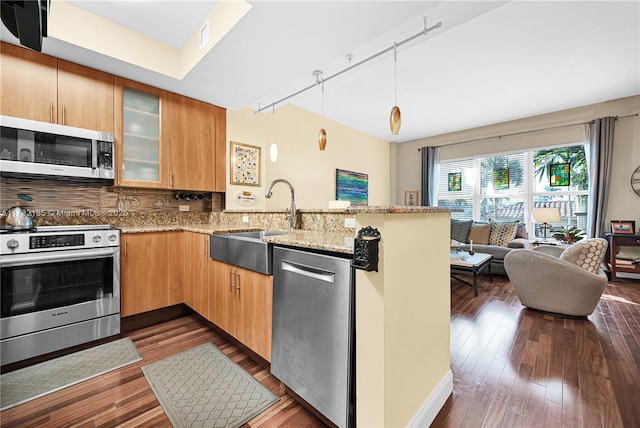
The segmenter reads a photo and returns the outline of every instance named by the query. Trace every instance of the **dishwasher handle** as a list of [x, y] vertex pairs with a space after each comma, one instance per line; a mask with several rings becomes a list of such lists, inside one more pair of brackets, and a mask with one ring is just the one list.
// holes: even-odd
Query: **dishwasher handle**
[[335, 272], [328, 271], [313, 267], [305, 265], [292, 262], [291, 261], [283, 260], [281, 264], [282, 271], [287, 271], [296, 274], [320, 280], [326, 282], [331, 283], [335, 283]]

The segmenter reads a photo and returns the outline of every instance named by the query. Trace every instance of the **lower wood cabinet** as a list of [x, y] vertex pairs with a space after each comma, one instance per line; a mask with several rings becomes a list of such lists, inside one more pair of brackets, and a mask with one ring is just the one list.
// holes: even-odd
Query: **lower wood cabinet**
[[223, 329], [266, 360], [270, 362], [271, 354], [272, 308], [273, 292], [273, 277], [210, 259], [209, 254], [209, 235], [189, 232], [148, 232], [144, 233], [127, 233], [121, 235], [121, 316], [128, 316], [181, 303], [183, 302], [199, 314]]
[[177, 283], [183, 291], [184, 303], [204, 317], [208, 319], [209, 309], [209, 275], [208, 271], [209, 253], [209, 235], [189, 232], [182, 232], [174, 245], [176, 253], [176, 268], [180, 273], [177, 279]]
[[209, 260], [210, 305], [209, 319], [269, 362], [271, 357], [272, 302], [273, 296], [273, 277], [230, 265], [214, 260]]
[[121, 234], [121, 316], [128, 316], [169, 306], [183, 301], [182, 290], [176, 286], [176, 271], [172, 267], [172, 257], [169, 244], [170, 240], [177, 239], [180, 232], [156, 232], [152, 233]]

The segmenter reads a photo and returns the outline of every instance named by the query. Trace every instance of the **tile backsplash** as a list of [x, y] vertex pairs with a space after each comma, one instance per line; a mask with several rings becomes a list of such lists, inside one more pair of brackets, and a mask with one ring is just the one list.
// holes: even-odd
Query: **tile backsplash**
[[[223, 207], [223, 194], [165, 190], [121, 188], [95, 183], [58, 180], [45, 180], [2, 177], [0, 181], [0, 211], [19, 204], [32, 212], [38, 225], [39, 218], [49, 224], [56, 224], [55, 217], [85, 218], [90, 224], [94, 223], [86, 218], [101, 217], [131, 217], [142, 218], [149, 215], [164, 217], [177, 217], [203, 213], [207, 219], [212, 211], [221, 211]], [[34, 201], [23, 201], [18, 198], [18, 194], [28, 194]], [[108, 223], [120, 223], [115, 220]]]

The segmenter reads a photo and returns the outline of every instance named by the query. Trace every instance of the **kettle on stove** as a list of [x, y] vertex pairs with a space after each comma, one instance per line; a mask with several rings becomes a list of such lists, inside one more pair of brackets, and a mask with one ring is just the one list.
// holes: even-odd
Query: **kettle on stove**
[[[20, 230], [26, 230], [33, 229], [34, 227], [33, 215], [29, 209], [21, 205], [20, 201], [18, 201], [15, 206], [8, 209], [5, 216], [3, 217], [4, 223], [1, 228], [15, 231]], [[18, 198], [24, 201], [30, 202], [34, 199], [30, 196], [25, 194], [17, 194]]]

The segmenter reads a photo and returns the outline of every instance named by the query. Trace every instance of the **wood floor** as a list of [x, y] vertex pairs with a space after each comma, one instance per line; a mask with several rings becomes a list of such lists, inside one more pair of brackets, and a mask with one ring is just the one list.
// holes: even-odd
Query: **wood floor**
[[485, 278], [479, 287], [479, 297], [474, 298], [470, 287], [452, 280], [451, 363], [454, 380], [454, 391], [432, 425], [436, 427], [640, 427], [640, 280], [620, 280], [608, 285], [595, 312], [586, 321], [554, 317], [523, 308], [506, 277], [496, 276], [493, 284]]
[[142, 361], [4, 411], [0, 415], [1, 428], [19, 427], [168, 427], [172, 426], [142, 373], [141, 366], [208, 342], [213, 343], [235, 362], [244, 368], [281, 400], [245, 425], [245, 427], [326, 427], [322, 422], [291, 398], [281, 387], [280, 382], [265, 369], [194, 316], [186, 316], [147, 328], [139, 329], [127, 334], [133, 341], [142, 357]]
[[[471, 288], [452, 280], [451, 365], [454, 377], [454, 391], [433, 423], [433, 427], [640, 427], [640, 280], [621, 280], [608, 285], [595, 313], [586, 320], [563, 319], [535, 312], [522, 307], [506, 277], [496, 276], [492, 283], [481, 275], [478, 297], [474, 298]], [[323, 427], [323, 423], [288, 396], [276, 379], [239, 349], [214, 332], [192, 315], [128, 333], [143, 357], [143, 361], [0, 413], [1, 427], [171, 427], [169, 422], [142, 373], [140, 366], [211, 341], [282, 400], [244, 426], [253, 427]]]

